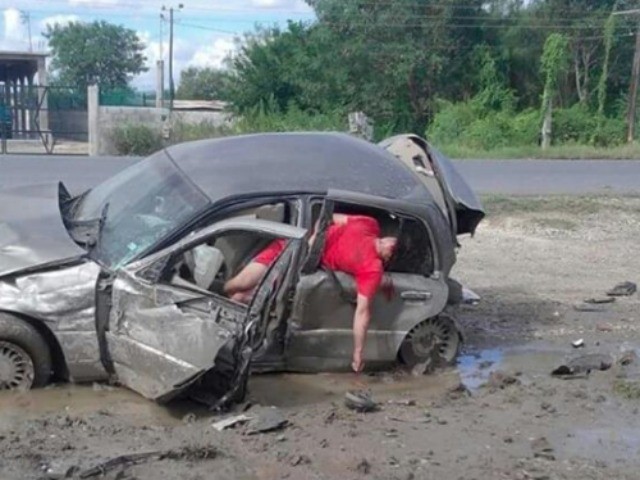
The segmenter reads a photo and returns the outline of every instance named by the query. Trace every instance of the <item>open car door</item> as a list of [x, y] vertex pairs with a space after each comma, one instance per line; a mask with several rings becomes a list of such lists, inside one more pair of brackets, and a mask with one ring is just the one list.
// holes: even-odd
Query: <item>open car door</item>
[[480, 202], [465, 180], [456, 169], [449, 159], [430, 145], [422, 138], [416, 135], [406, 134], [388, 138], [378, 144], [392, 154], [410, 168], [419, 177], [438, 205], [449, 222], [454, 236], [467, 233], [473, 234], [477, 226], [485, 214]]
[[[112, 304], [104, 337], [107, 354], [106, 364], [124, 385], [150, 399], [165, 401], [175, 396], [206, 373], [217, 368], [219, 355], [223, 353], [227, 375], [224, 387], [216, 389], [223, 397], [246, 380], [253, 350], [261, 345], [262, 326], [267, 319], [271, 301], [283, 287], [294, 254], [301, 247], [306, 231], [289, 225], [252, 219], [237, 218], [220, 222], [191, 235], [171, 247], [128, 266], [117, 272], [112, 287]], [[286, 247], [264, 276], [249, 306], [233, 302], [223, 296], [198, 287], [162, 282], [163, 274], [174, 258], [212, 238], [231, 230], [287, 239]]]

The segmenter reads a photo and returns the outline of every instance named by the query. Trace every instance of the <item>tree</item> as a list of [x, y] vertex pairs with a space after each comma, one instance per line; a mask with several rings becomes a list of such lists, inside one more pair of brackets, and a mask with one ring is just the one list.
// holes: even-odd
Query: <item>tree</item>
[[89, 85], [96, 84], [103, 88], [125, 88], [133, 76], [148, 70], [145, 66], [146, 58], [143, 54], [144, 46], [134, 30], [102, 21], [94, 21], [93, 23], [73, 22], [64, 26], [57, 24], [53, 27], [49, 26], [43, 34], [49, 42], [53, 58], [51, 67], [59, 84], [76, 87], [83, 90]]
[[184, 100], [226, 100], [228, 96], [229, 82], [229, 73], [223, 70], [210, 68], [205, 68], [189, 67], [181, 72], [179, 87], [176, 93], [176, 98]]
[[566, 71], [568, 60], [568, 40], [563, 34], [553, 33], [546, 40], [541, 61], [541, 71], [545, 78], [545, 84], [542, 103], [543, 121], [542, 132], [542, 148], [545, 149], [550, 146], [552, 130], [552, 119], [553, 97], [557, 91], [558, 79], [562, 73]]

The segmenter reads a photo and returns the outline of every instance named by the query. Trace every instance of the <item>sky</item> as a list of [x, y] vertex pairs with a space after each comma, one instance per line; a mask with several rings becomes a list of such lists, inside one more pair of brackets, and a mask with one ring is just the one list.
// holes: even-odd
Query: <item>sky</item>
[[[161, 12], [168, 21], [168, 11], [162, 11], [162, 7], [174, 8], [174, 80], [178, 83], [181, 70], [190, 66], [203, 67], [221, 67], [224, 59], [234, 48], [234, 38], [254, 29], [256, 25], [286, 25], [287, 20], [311, 21], [314, 17], [312, 10], [302, 0], [86, 0], [0, 0], [0, 33], [0, 50], [30, 51], [29, 26], [31, 30], [31, 44], [33, 51], [47, 51], [47, 43], [41, 34], [48, 25], [63, 24], [73, 21], [86, 21], [103, 20], [135, 30], [146, 46], [147, 65], [150, 70], [134, 78], [132, 85], [143, 90], [155, 88], [155, 65], [160, 56], [161, 37], [166, 70], [168, 66], [169, 23], [160, 19]], [[177, 9], [181, 2], [184, 8]]]

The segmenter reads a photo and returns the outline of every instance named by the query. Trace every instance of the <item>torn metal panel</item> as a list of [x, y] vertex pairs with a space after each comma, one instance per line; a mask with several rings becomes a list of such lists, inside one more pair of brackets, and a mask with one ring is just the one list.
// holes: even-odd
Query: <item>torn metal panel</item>
[[54, 263], [66, 259], [76, 258], [86, 254], [70, 237], [64, 225], [59, 207], [59, 184], [48, 184], [0, 190], [0, 276], [5, 276], [22, 270]]
[[[349, 367], [353, 344], [353, 325], [354, 305], [347, 302], [339, 292], [339, 288], [352, 297], [356, 296], [355, 282], [352, 277], [341, 272], [334, 272], [340, 286], [323, 270], [301, 278], [296, 290], [287, 349], [287, 366], [291, 368], [317, 371]], [[445, 307], [448, 295], [447, 285], [441, 277], [431, 278], [413, 274], [389, 273], [386, 279], [391, 281], [392, 288], [382, 289], [377, 293], [372, 306], [373, 313], [367, 337], [365, 358], [368, 363], [386, 363], [395, 361], [400, 344], [409, 330], [422, 321], [439, 314]]]
[[246, 308], [226, 302], [226, 306], [214, 304], [211, 297], [165, 285], [153, 285], [143, 282], [126, 272], [121, 272], [113, 286], [113, 305], [110, 316], [110, 330], [106, 335], [109, 352], [114, 364], [114, 368], [119, 378], [125, 385], [149, 398], [159, 400], [166, 398], [188, 384], [213, 367], [218, 352], [237, 334], [246, 313]]

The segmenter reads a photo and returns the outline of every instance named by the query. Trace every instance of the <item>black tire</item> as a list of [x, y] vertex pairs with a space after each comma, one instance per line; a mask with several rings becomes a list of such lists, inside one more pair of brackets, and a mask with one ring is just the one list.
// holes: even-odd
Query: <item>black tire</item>
[[28, 323], [11, 315], [0, 313], [0, 390], [28, 389], [46, 386], [52, 374], [52, 362], [50, 349], [46, 341], [34, 327]]

